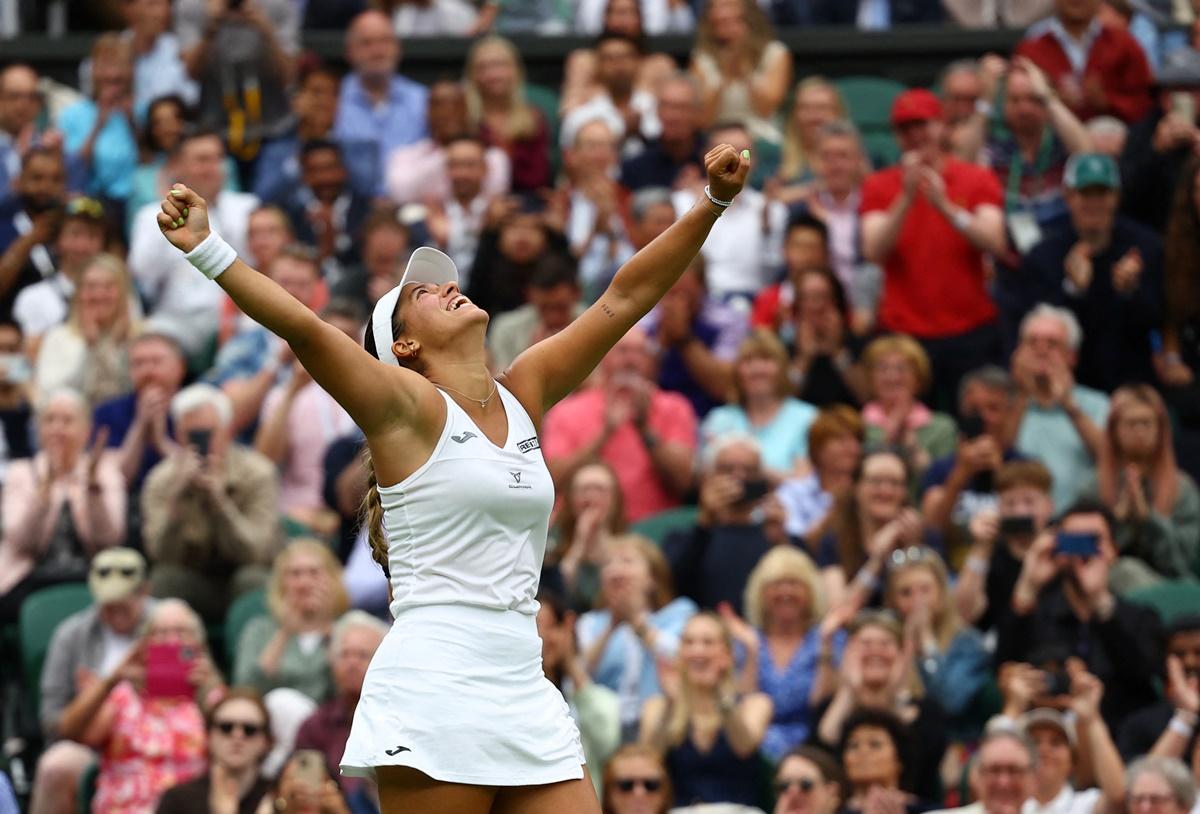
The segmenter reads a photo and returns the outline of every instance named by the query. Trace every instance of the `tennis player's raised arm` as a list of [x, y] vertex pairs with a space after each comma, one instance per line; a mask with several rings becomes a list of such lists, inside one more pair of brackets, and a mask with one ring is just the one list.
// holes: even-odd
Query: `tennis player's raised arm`
[[[287, 342], [305, 369], [345, 409], [369, 437], [416, 413], [416, 389], [405, 385], [405, 378], [418, 375], [404, 369], [386, 366], [338, 329], [330, 325], [276, 283], [237, 258], [214, 279], [244, 313]], [[198, 247], [210, 234], [206, 202], [192, 190], [177, 183], [162, 204], [162, 212], [157, 215], [158, 224], [168, 242], [185, 253]]]
[[[617, 341], [653, 307], [674, 284], [695, 258], [722, 210], [704, 197], [651, 244], [642, 249], [621, 267], [607, 289], [593, 305], [561, 332], [540, 342], [520, 355], [504, 375], [507, 386], [520, 396], [527, 409], [533, 406], [545, 410], [567, 395], [585, 379]], [[730, 145], [719, 145], [705, 156], [705, 165], [713, 198], [729, 201], [742, 189], [750, 167], [749, 155], [740, 156]]]

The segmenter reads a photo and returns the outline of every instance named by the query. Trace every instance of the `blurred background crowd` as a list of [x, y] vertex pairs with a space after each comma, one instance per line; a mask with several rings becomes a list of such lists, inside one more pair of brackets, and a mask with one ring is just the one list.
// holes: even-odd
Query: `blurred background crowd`
[[[621, 264], [703, 195], [703, 153], [722, 142], [753, 153], [753, 175], [682, 278], [585, 384], [547, 414], [539, 441], [559, 494], [540, 591], [544, 670], [569, 700], [606, 813], [654, 814], [685, 806], [816, 814], [910, 814], [961, 806], [966, 814], [1187, 814], [1196, 805], [1200, 696], [1200, 194], [1200, 2], [1182, 0], [205, 0], [0, 1], [0, 812], [375, 812], [372, 784], [336, 772], [366, 667], [389, 622], [386, 581], [370, 558], [358, 510], [368, 485], [359, 430], [276, 338], [249, 320], [163, 240], [153, 217], [167, 188], [183, 181], [208, 200], [213, 226], [253, 266], [354, 339], [416, 246], [435, 245], [455, 258], [467, 295], [492, 314], [487, 348], [497, 374], [532, 343], [562, 329], [598, 296]], [[955, 59], [923, 82], [903, 84], [906, 31], [972, 38], [1003, 30], [1011, 47]], [[878, 49], [874, 71], [819, 76], [798, 44], [857, 31]], [[454, 71], [437, 76], [404, 55], [436, 44], [457, 54]], [[528, 81], [525, 62], [544, 49], [565, 55], [549, 83]], [[64, 76], [55, 43], [84, 42], [87, 57]], [[13, 61], [35, 42], [46, 58]]]

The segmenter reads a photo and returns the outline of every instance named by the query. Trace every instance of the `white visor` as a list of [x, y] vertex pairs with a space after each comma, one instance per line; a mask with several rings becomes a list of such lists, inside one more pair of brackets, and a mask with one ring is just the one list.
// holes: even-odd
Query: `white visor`
[[373, 309], [372, 322], [372, 333], [378, 358], [386, 364], [400, 365], [391, 349], [396, 339], [392, 334], [392, 319], [402, 288], [411, 283], [425, 283], [438, 286], [458, 281], [458, 273], [452, 258], [432, 247], [419, 247], [411, 255], [400, 283], [380, 298]]

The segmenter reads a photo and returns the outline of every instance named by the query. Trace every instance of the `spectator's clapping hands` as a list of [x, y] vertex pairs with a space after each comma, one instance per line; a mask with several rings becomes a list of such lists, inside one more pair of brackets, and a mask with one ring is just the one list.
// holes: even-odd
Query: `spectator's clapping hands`
[[1126, 295], [1132, 293], [1138, 286], [1144, 269], [1144, 265], [1140, 251], [1135, 247], [1124, 254], [1112, 268], [1113, 285], [1117, 292]]
[[759, 644], [757, 631], [739, 615], [728, 602], [720, 602], [717, 607], [717, 611], [728, 629], [733, 640], [741, 645], [749, 652], [757, 652]]
[[988, 101], [994, 101], [1001, 83], [1008, 69], [1008, 63], [1006, 59], [994, 53], [990, 53], [979, 59], [979, 72], [982, 89], [981, 98]]
[[1088, 671], [1084, 662], [1077, 658], [1070, 658], [1066, 663], [1066, 670], [1070, 680], [1070, 699], [1069, 706], [1080, 722], [1089, 723], [1100, 717], [1100, 706], [1104, 691], [1104, 685], [1097, 677]]
[[1075, 244], [1066, 256], [1064, 263], [1064, 273], [1066, 277], [1080, 294], [1087, 291], [1090, 286], [1093, 276], [1093, 263], [1091, 254], [1092, 250], [1090, 245], [1081, 241]]
[[904, 508], [895, 518], [884, 525], [874, 536], [868, 544], [868, 549], [871, 556], [883, 560], [896, 549], [905, 545], [918, 545], [921, 541], [921, 533], [922, 523], [920, 515], [914, 508]]
[[1013, 720], [1028, 711], [1034, 699], [1044, 695], [1047, 684], [1045, 674], [1040, 670], [1027, 663], [1010, 662], [1001, 666], [998, 676], [998, 683], [1003, 699], [1003, 714]]
[[1166, 696], [1176, 708], [1189, 712], [1195, 715], [1200, 715], [1200, 676], [1187, 673], [1181, 658], [1176, 655], [1168, 655], [1167, 660], [1167, 679]]
[[1153, 149], [1159, 153], [1168, 153], [1183, 147], [1193, 147], [1200, 136], [1194, 123], [1187, 120], [1177, 113], [1172, 112], [1164, 116], [1156, 128], [1152, 143]]
[[891, 789], [876, 785], [871, 787], [867, 792], [863, 803], [862, 814], [904, 814], [907, 810], [907, 805], [912, 799], [911, 795], [899, 789]]

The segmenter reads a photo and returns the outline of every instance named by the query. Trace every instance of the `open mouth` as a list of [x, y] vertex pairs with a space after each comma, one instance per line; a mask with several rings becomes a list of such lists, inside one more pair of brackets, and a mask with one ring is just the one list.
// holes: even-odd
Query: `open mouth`
[[457, 310], [465, 305], [469, 305], [470, 303], [469, 299], [464, 296], [466, 295], [459, 295], [449, 301], [446, 307], [446, 310], [451, 311]]

